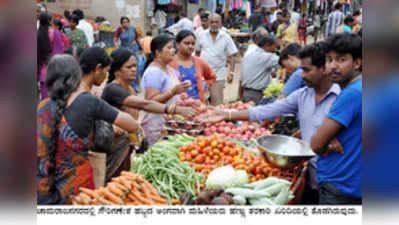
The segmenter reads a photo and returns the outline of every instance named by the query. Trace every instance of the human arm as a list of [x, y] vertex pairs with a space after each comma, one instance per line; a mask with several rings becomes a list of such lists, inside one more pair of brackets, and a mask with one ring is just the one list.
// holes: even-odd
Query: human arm
[[331, 141], [338, 133], [338, 132], [344, 128], [348, 128], [352, 122], [362, 116], [362, 98], [361, 93], [357, 93], [356, 91], [343, 91], [338, 97], [327, 116], [320, 127], [311, 139], [311, 147], [316, 154], [323, 154], [326, 150], [327, 146]]
[[226, 120], [248, 120], [252, 122], [257, 122], [261, 123], [265, 120], [271, 120], [284, 114], [293, 113], [298, 111], [298, 102], [301, 92], [297, 91], [285, 99], [275, 101], [275, 102], [266, 105], [262, 105], [248, 108], [248, 110], [231, 112], [227, 111], [214, 111], [204, 117], [204, 122], [218, 122]]
[[201, 64], [203, 68], [204, 73], [203, 74], [204, 77], [208, 84], [208, 90], [215, 82], [217, 78], [217, 76], [213, 70], [205, 61], [199, 58], [199, 60], [201, 60]]
[[227, 78], [227, 82], [230, 83], [233, 81], [233, 76], [235, 69], [235, 56], [238, 52], [238, 51], [237, 47], [236, 47], [234, 42], [230, 36], [227, 36], [228, 40], [227, 49], [227, 53], [229, 56], [229, 72]]
[[243, 99], [244, 95], [243, 97], [243, 92], [242, 81], [240, 78], [239, 83], [239, 95], [240, 99]]
[[119, 48], [119, 39], [120, 35], [122, 32], [122, 28], [120, 27], [119, 26], [116, 32], [115, 31], [114, 40], [114, 44], [116, 48]]

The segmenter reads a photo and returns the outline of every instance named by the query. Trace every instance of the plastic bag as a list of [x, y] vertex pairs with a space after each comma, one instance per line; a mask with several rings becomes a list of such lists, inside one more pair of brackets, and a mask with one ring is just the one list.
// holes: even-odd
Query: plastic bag
[[112, 153], [112, 151], [114, 143], [114, 132], [111, 124], [101, 120], [96, 120], [94, 126], [94, 134], [93, 139], [94, 147], [93, 151], [96, 152], [108, 153]]

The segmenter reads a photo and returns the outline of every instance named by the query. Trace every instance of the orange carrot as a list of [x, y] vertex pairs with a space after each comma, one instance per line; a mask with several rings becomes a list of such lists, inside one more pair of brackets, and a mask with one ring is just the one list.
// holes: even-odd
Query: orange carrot
[[123, 191], [118, 188], [115, 184], [116, 183], [110, 182], [107, 186], [108, 190], [117, 196], [120, 197], [123, 195]]
[[92, 198], [96, 198], [100, 196], [93, 190], [82, 187], [80, 187], [79, 190]]
[[154, 202], [159, 203], [165, 205], [167, 204], [167, 200], [163, 198], [155, 196], [151, 196], [151, 198]]
[[117, 182], [114, 182], [113, 184], [124, 193], [128, 190], [130, 190], [130, 188], [127, 188], [123, 185]]
[[101, 197], [99, 197], [98, 200], [99, 203], [103, 205], [115, 205], [115, 204]]
[[113, 178], [112, 180], [117, 182], [118, 183], [122, 185], [127, 189], [130, 189], [131, 187], [131, 182], [127, 179], [126, 178], [121, 176], [122, 177]]
[[83, 200], [88, 202], [89, 204], [92, 200], [92, 198], [88, 195], [83, 192], [82, 191], [79, 195]]
[[106, 198], [113, 203], [120, 205], [123, 205], [123, 200], [119, 197], [115, 195], [110, 191], [106, 189], [104, 189], [104, 193]]
[[[135, 199], [141, 202], [145, 205], [151, 205], [153, 204], [152, 200], [147, 199], [144, 197], [142, 197], [142, 193], [135, 188], [134, 187], [130, 193], [129, 193], [133, 199]], [[129, 195], [128, 196], [129, 198]]]
[[171, 205], [176, 205], [180, 203], [181, 202], [177, 199], [172, 199], [171, 203], [173, 204]]

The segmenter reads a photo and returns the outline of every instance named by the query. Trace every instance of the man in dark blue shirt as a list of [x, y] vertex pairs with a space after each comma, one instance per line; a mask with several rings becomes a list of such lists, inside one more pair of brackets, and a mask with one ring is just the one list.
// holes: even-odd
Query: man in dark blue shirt
[[294, 43], [287, 46], [282, 50], [280, 55], [279, 64], [286, 70], [286, 74], [289, 75], [289, 79], [285, 83], [284, 88], [279, 98], [284, 98], [286, 97], [295, 91], [301, 88], [306, 86], [306, 84], [302, 78], [302, 73], [303, 71], [301, 67], [300, 68], [301, 62], [298, 56], [299, 51], [303, 48], [298, 44]]
[[[311, 147], [318, 156], [317, 169], [317, 175], [320, 188], [319, 203], [324, 205], [329, 204], [337, 205], [344, 204], [362, 204], [362, 180], [361, 171], [362, 137], [362, 78], [361, 73], [362, 69], [362, 40], [358, 35], [354, 34], [342, 33], [330, 37], [327, 41], [326, 52], [326, 68], [332, 81], [339, 84], [342, 90], [323, 123], [311, 139]], [[342, 146], [339, 151], [335, 151], [331, 148], [340, 143]], [[336, 137], [337, 142], [330, 143]]]

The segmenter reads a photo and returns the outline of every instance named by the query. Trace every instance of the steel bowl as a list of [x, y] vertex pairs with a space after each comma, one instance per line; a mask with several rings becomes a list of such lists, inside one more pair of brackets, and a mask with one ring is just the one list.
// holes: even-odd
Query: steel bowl
[[282, 135], [269, 135], [265, 136], [262, 136], [257, 139], [257, 147], [262, 156], [270, 163], [276, 167], [285, 168], [291, 168], [301, 164], [302, 161], [307, 160], [315, 156], [315, 154], [307, 143], [299, 139], [288, 136]]

